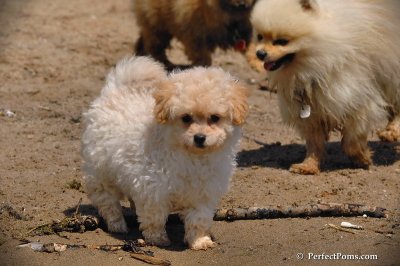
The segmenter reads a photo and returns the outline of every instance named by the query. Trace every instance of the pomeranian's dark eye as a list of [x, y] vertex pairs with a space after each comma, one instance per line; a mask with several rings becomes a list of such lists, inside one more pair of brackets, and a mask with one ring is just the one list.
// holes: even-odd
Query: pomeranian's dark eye
[[193, 122], [193, 120], [192, 116], [188, 115], [190, 114], [186, 114], [184, 115], [183, 115], [181, 119], [183, 123], [188, 124], [189, 124]]
[[257, 34], [257, 40], [259, 41], [263, 40], [263, 36], [261, 34]]
[[288, 44], [290, 42], [286, 39], [278, 39], [274, 40], [272, 44], [275, 46], [284, 46]]
[[217, 123], [220, 119], [221, 118], [217, 115], [211, 115], [210, 118], [211, 123]]

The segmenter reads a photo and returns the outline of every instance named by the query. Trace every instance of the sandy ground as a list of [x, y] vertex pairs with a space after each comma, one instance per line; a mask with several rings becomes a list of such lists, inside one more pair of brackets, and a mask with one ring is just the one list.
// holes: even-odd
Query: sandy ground
[[[81, 212], [85, 214], [97, 214], [83, 191], [69, 188], [70, 181], [81, 179], [80, 137], [82, 129], [81, 114], [100, 91], [107, 71], [122, 57], [130, 54], [138, 33], [129, 0], [102, 1], [90, 0], [49, 1], [43, 0], [0, 0], [0, 111], [11, 110], [16, 116], [0, 116], [0, 206], [9, 205], [23, 217], [15, 217], [3, 208], [0, 212], [0, 265], [141, 265], [122, 250], [114, 253], [86, 249], [70, 250], [58, 254], [38, 253], [28, 249], [17, 249], [18, 240], [32, 227], [71, 215], [79, 199], [83, 198]], [[239, 167], [233, 178], [232, 189], [222, 200], [219, 207], [301, 205], [319, 201], [368, 204], [387, 208], [390, 215], [388, 219], [361, 218], [323, 218], [260, 220], [229, 222], [215, 222], [212, 231], [219, 245], [211, 250], [198, 252], [189, 250], [183, 243], [183, 225], [170, 223], [167, 228], [174, 244], [166, 249], [150, 247], [156, 256], [170, 260], [173, 265], [271, 265], [300, 264], [343, 265], [400, 265], [400, 145], [380, 143], [372, 133], [370, 145], [374, 152], [374, 166], [369, 170], [354, 169], [349, 161], [340, 150], [337, 135], [328, 145], [328, 161], [323, 167], [324, 172], [317, 176], [302, 176], [288, 173], [290, 163], [301, 161], [305, 154], [304, 144], [291, 129], [282, 124], [277, 107], [276, 95], [249, 83], [251, 90], [251, 113], [245, 126], [242, 148], [238, 157]], [[59, 242], [75, 244], [119, 244], [124, 239], [135, 239], [141, 237], [137, 224], [131, 221], [129, 235], [112, 235], [101, 229], [92, 232], [63, 234], [64, 238], [55, 235], [31, 237], [27, 239], [44, 242]], [[260, 80], [262, 76], [250, 70], [243, 56], [232, 52], [216, 52], [213, 64], [221, 66], [246, 81], [253, 79]], [[349, 261], [308, 261], [308, 253], [321, 254], [377, 255], [379, 260]], [[352, 234], [325, 227], [329, 222], [338, 225], [343, 221], [349, 221], [371, 229]], [[181, 48], [178, 44], [170, 55], [176, 60], [183, 60]], [[297, 260], [296, 253], [304, 253], [305, 259]]]

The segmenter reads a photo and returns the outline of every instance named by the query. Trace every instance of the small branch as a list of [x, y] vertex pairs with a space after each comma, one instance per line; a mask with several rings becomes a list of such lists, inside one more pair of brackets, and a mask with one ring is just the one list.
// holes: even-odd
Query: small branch
[[261, 208], [255, 207], [243, 208], [221, 209], [215, 211], [214, 220], [218, 221], [227, 220], [225, 221], [242, 220], [265, 219], [287, 218], [316, 217], [350, 217], [366, 215], [369, 217], [378, 218], [388, 218], [387, 210], [383, 208], [358, 204], [319, 203], [302, 206], [295, 207], [291, 206], [274, 208]]
[[333, 224], [327, 224], [328, 227], [335, 229], [339, 231], [347, 232], [348, 233], [355, 234], [357, 233], [348, 229], [342, 228]]
[[82, 202], [82, 198], [80, 198], [77, 204], [76, 209], [73, 216], [74, 217], [76, 218], [79, 213], [79, 209]]
[[[262, 219], [266, 219], [306, 217], [352, 217], [366, 215], [375, 218], [388, 218], [387, 210], [383, 208], [357, 204], [320, 203], [316, 203], [303, 206], [293, 207], [294, 206], [261, 208], [257, 207], [222, 209], [217, 209], [214, 215], [214, 220], [219, 221], [249, 220]], [[60, 221], [54, 221], [50, 223], [38, 226], [28, 231], [25, 235], [42, 235], [57, 234], [61, 232], [78, 232], [93, 231], [99, 227], [99, 220], [97, 217], [88, 215], [88, 216], [79, 215], [80, 200], [77, 205], [74, 215], [71, 217], [66, 217]]]

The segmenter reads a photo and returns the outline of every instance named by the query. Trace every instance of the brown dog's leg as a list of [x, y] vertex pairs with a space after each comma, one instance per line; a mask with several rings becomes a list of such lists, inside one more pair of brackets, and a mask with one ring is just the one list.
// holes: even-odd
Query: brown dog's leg
[[369, 148], [367, 144], [367, 139], [368, 135], [367, 133], [357, 134], [354, 133], [354, 128], [350, 126], [351, 127], [345, 127], [342, 132], [343, 136], [341, 143], [343, 150], [348, 157], [355, 163], [360, 167], [368, 169], [372, 162], [371, 157], [371, 153]]
[[212, 63], [211, 55], [209, 51], [205, 50], [201, 50], [194, 52], [195, 51], [191, 51], [187, 54], [189, 59], [192, 63], [193, 65], [198, 66], [210, 66]]
[[396, 115], [398, 116], [395, 116], [390, 120], [388, 124], [384, 130], [378, 131], [378, 135], [381, 140], [383, 141], [392, 142], [399, 141], [400, 139], [400, 115]]
[[304, 133], [306, 141], [307, 154], [305, 159], [302, 163], [294, 164], [290, 167], [290, 172], [307, 175], [312, 175], [320, 173], [320, 163], [325, 153], [325, 143], [328, 137], [328, 134], [321, 125], [320, 127], [315, 127], [307, 129]]
[[144, 37], [140, 36], [135, 45], [134, 51], [135, 55], [140, 56], [146, 55], [146, 53], [144, 49], [144, 43], [143, 38]]
[[210, 66], [212, 63], [211, 53], [210, 51], [214, 49], [212, 49], [207, 47], [207, 44], [204, 44], [200, 42], [196, 42], [196, 40], [191, 40], [187, 42], [186, 43], [184, 39], [183, 42], [185, 49], [185, 53], [188, 57], [192, 64], [196, 66]]
[[168, 60], [166, 54], [166, 50], [170, 43], [172, 36], [167, 32], [157, 32], [153, 31], [149, 32], [149, 30], [143, 30], [139, 39], [136, 45], [136, 51], [137, 55], [151, 55], [155, 59], [166, 65], [166, 68], [173, 64]]

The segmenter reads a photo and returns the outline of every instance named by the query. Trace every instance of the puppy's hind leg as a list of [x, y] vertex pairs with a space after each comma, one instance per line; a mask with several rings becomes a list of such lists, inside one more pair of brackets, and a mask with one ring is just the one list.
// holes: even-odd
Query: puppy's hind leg
[[108, 189], [101, 184], [95, 183], [91, 183], [86, 184], [86, 189], [91, 200], [93, 204], [97, 207], [99, 214], [103, 217], [107, 224], [107, 227], [110, 232], [120, 233], [124, 233], [129, 232], [122, 212], [122, 208], [119, 201], [118, 192], [113, 190], [112, 188]]
[[396, 114], [398, 115], [393, 115], [389, 121], [389, 122], [385, 129], [378, 131], [378, 135], [379, 137], [382, 141], [391, 142], [395, 142], [400, 140], [400, 114]]
[[303, 133], [306, 141], [306, 146], [307, 152], [306, 157], [302, 163], [297, 164], [293, 164], [290, 168], [290, 172], [299, 174], [310, 175], [318, 174], [320, 171], [320, 164], [322, 159], [325, 154], [325, 143], [328, 138], [328, 133], [326, 129], [321, 125], [315, 126], [307, 125], [307, 127]]

